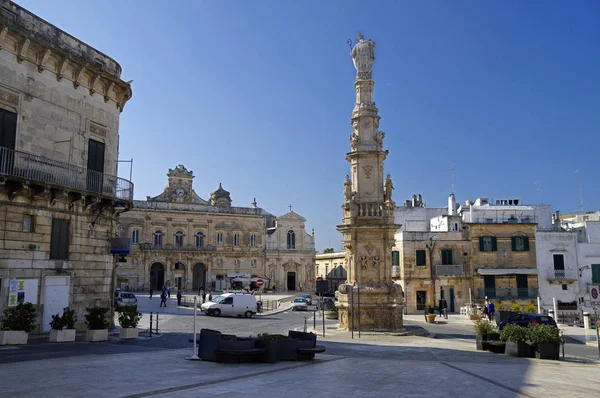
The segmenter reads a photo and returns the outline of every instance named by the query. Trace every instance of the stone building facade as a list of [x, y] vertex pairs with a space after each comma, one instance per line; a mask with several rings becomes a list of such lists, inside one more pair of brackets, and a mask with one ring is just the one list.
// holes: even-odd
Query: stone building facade
[[143, 201], [134, 201], [134, 209], [120, 218], [122, 237], [131, 237], [133, 252], [118, 268], [118, 281], [133, 290], [161, 289], [165, 286], [188, 291], [211, 290], [220, 290], [234, 288], [254, 288], [257, 278], [265, 279], [267, 288], [288, 291], [296, 290], [303, 286], [313, 287], [314, 249], [314, 237], [305, 232], [305, 219], [291, 211], [279, 218], [258, 207], [255, 200], [250, 207], [233, 207], [230, 193], [220, 186], [206, 201], [197, 195], [193, 188], [193, 172], [180, 165], [167, 172], [168, 184], [161, 194]]
[[132, 95], [130, 86], [120, 78], [121, 68], [116, 61], [10, 1], [2, 1], [0, 5], [0, 235], [0, 309], [21, 302], [32, 302], [38, 309], [38, 330], [47, 331], [52, 314], [61, 313], [64, 307], [75, 309], [78, 318], [77, 327], [82, 329], [85, 308], [94, 305], [112, 307], [112, 284], [115, 259], [110, 253], [110, 240], [115, 237], [117, 215], [132, 206], [133, 184], [117, 177], [120, 112]]
[[315, 274], [316, 278], [320, 278], [328, 281], [329, 287], [331, 291], [335, 291], [341, 284], [345, 283], [347, 276], [346, 252], [335, 252], [333, 253], [316, 254], [316, 259]]

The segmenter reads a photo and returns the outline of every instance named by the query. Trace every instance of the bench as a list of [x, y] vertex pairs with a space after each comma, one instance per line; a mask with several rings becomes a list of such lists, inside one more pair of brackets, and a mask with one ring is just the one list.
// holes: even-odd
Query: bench
[[326, 348], [323, 346], [314, 346], [316, 347], [308, 348], [299, 348], [297, 349], [298, 355], [298, 360], [310, 360], [314, 359], [316, 353], [321, 353], [325, 352]]
[[242, 359], [247, 359], [259, 355], [265, 355], [266, 349], [262, 348], [240, 349], [216, 348], [215, 352], [217, 356], [217, 361], [225, 363], [233, 363], [252, 362], [252, 360], [248, 361], [242, 361]]

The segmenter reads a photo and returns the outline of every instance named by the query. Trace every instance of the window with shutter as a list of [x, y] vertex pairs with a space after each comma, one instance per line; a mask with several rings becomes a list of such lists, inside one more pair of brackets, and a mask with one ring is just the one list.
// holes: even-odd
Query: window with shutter
[[517, 237], [512, 237], [511, 242], [512, 250], [516, 252], [524, 252], [529, 251], [529, 241], [528, 237], [524, 236], [515, 236]]
[[419, 266], [426, 266], [426, 251], [424, 250], [416, 250], [416, 265]]
[[492, 252], [497, 251], [497, 242], [496, 237], [489, 236], [479, 237], [480, 251], [483, 252]]
[[392, 265], [399, 265], [399, 252], [397, 251], [392, 251]]
[[554, 269], [557, 270], [564, 270], [564, 255], [562, 254], [554, 254], [553, 257]]
[[591, 265], [592, 271], [592, 283], [596, 284], [600, 283], [600, 264], [593, 264]]
[[51, 238], [51, 242], [50, 259], [64, 260], [68, 260], [69, 248], [69, 228], [70, 222], [66, 219], [61, 219], [53, 218], [52, 223]]
[[441, 250], [442, 260], [442, 265], [452, 265], [452, 249], [443, 249]]

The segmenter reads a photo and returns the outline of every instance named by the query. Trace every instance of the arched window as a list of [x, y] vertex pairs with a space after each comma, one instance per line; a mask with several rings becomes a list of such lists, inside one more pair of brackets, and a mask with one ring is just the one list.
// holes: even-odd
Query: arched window
[[256, 247], [256, 235], [254, 234], [252, 234], [250, 238], [251, 247]]
[[139, 239], [140, 231], [136, 229], [135, 229], [131, 231], [131, 239], [133, 244], [139, 244]]
[[234, 245], [235, 247], [239, 247], [240, 245], [240, 235], [237, 233], [235, 233], [234, 236]]
[[217, 246], [222, 246], [223, 244], [223, 233], [219, 232], [218, 234], [217, 232]]
[[154, 244], [157, 246], [162, 246], [163, 240], [163, 235], [162, 231], [158, 230], [154, 232]]
[[199, 247], [203, 247], [204, 245], [204, 236], [203, 232], [198, 232], [197, 234], [196, 232], [195, 238], [196, 246]]
[[295, 249], [295, 232], [291, 230], [287, 232], [287, 248], [290, 249]]
[[184, 234], [182, 231], [178, 231], [175, 235], [175, 240], [176, 246], [181, 247], [183, 246], [184, 242]]

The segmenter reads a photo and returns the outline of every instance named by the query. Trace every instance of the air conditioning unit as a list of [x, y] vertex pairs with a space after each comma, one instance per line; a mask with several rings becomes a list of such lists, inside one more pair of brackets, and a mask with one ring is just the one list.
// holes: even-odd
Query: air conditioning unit
[[591, 285], [589, 291], [590, 298], [592, 302], [600, 302], [600, 285]]

